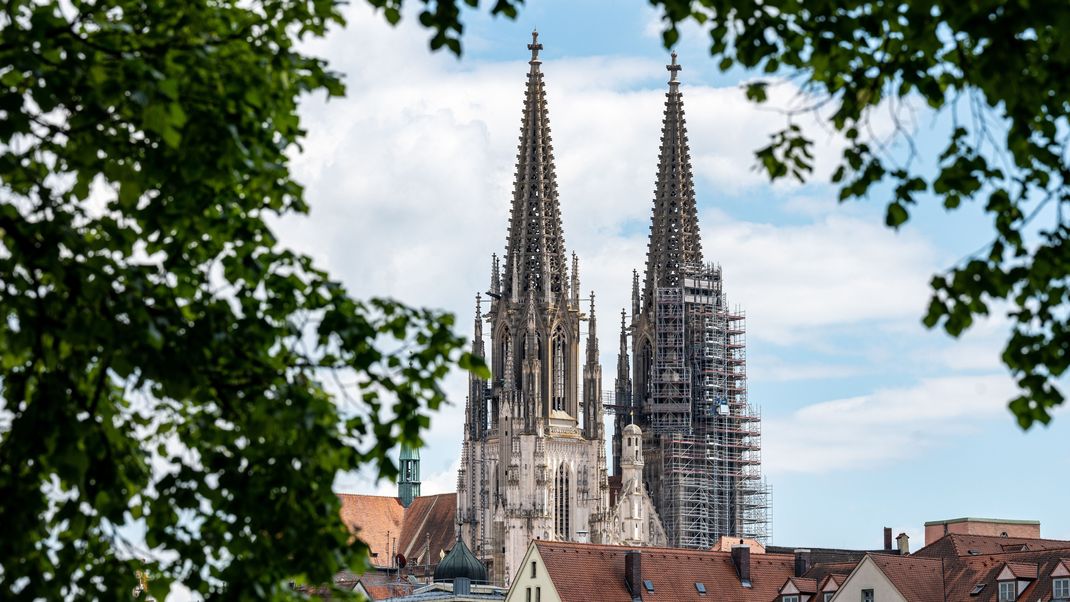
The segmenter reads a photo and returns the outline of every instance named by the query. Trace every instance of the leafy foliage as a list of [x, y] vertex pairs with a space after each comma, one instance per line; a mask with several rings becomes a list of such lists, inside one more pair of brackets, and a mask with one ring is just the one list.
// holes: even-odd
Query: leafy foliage
[[[420, 431], [445, 398], [437, 383], [454, 363], [485, 372], [482, 362], [463, 353], [450, 316], [381, 299], [357, 301], [306, 257], [281, 247], [264, 219], [307, 210], [301, 188], [289, 175], [287, 154], [303, 135], [296, 113], [298, 97], [319, 91], [342, 95], [342, 83], [322, 62], [295, 51], [295, 41], [343, 21], [334, 2], [322, 0], [111, 2], [8, 0], [0, 21], [0, 508], [9, 531], [0, 539], [0, 599], [116, 599], [135, 586], [135, 568], [149, 568], [151, 592], [162, 600], [174, 579], [203, 594], [234, 599], [288, 599], [290, 578], [327, 583], [338, 569], [362, 567], [367, 549], [342, 526], [332, 485], [337, 472], [371, 464], [386, 478], [397, 472], [388, 454], [400, 440], [418, 445]], [[139, 521], [150, 550], [141, 550], [120, 525]]]

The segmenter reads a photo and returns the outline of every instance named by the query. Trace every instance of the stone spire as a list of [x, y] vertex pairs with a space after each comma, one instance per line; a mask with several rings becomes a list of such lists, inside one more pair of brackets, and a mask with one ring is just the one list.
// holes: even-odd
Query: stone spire
[[669, 88], [665, 105], [650, 238], [648, 248], [644, 293], [644, 306], [653, 302], [655, 287], [680, 285], [684, 270], [702, 263], [701, 244], [682, 97], [676, 75], [681, 68], [674, 51], [671, 64], [666, 67], [670, 73]]
[[617, 375], [615, 385], [616, 398], [615, 405], [624, 405], [629, 402], [631, 394], [631, 385], [630, 366], [627, 337], [628, 330], [625, 322], [626, 318], [626, 311], [622, 309], [621, 314], [620, 337], [620, 345], [618, 355]]
[[574, 307], [579, 307], [580, 292], [579, 275], [579, 260], [577, 254], [573, 251], [572, 256], [571, 290], [572, 288], [572, 303]]
[[638, 271], [633, 269], [632, 296], [632, 310], [633, 320], [637, 320], [641, 310], [639, 276]]
[[587, 344], [587, 362], [590, 364], [598, 364], [599, 353], [598, 350], [598, 341], [596, 333], [595, 295], [594, 291], [591, 291], [590, 301], [589, 324]]
[[494, 295], [501, 295], [500, 269], [499, 260], [497, 254], [492, 254], [492, 270], [490, 292]]
[[586, 347], [587, 358], [584, 367], [584, 434], [586, 438], [604, 441], [604, 412], [601, 399], [601, 368], [599, 360], [599, 353], [595, 307], [595, 293], [591, 291], [588, 331]]
[[[469, 393], [466, 405], [466, 437], [474, 440], [479, 438], [486, 427], [485, 408], [485, 381], [479, 378], [474, 374], [469, 374]], [[473, 327], [472, 350], [473, 355], [482, 358], [486, 361], [487, 357], [483, 338], [481, 294], [477, 293], [476, 298], [474, 323]]]
[[543, 46], [538, 41], [538, 33], [533, 31], [527, 83], [507, 246], [506, 265], [512, 267], [505, 275], [504, 290], [513, 292], [513, 302], [522, 302], [529, 291], [537, 299], [548, 301], [567, 294], [568, 281], [565, 249], [560, 218], [560, 211], [544, 81], [538, 54]]

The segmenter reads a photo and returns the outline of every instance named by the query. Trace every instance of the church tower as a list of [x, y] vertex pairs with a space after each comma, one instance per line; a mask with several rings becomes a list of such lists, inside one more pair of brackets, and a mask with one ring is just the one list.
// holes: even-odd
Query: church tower
[[406, 445], [402, 445], [399, 460], [398, 491], [398, 496], [403, 507], [408, 508], [416, 497], [420, 497], [420, 461], [419, 450]]
[[[493, 582], [505, 583], [515, 573], [531, 540], [603, 541], [608, 504], [608, 488], [598, 355], [593, 312], [585, 314], [581, 307], [578, 257], [566, 255], [543, 75], [537, 33], [533, 33], [511, 210], [504, 258], [493, 257], [488, 309], [477, 294], [473, 352], [488, 359], [492, 374], [490, 383], [471, 377], [461, 465], [458, 477], [458, 519], [460, 535], [478, 557], [488, 564]], [[589, 320], [586, 354], [581, 377], [581, 325]], [[484, 341], [484, 321], [488, 325], [487, 345]]]
[[[614, 470], [624, 472], [631, 421], [642, 430], [645, 480], [672, 546], [709, 550], [722, 535], [766, 540], [768, 494], [760, 473], [760, 417], [747, 400], [746, 381], [745, 326], [743, 313], [730, 307], [723, 292], [721, 267], [704, 263], [682, 97], [678, 75], [681, 68], [673, 52], [664, 115], [644, 279], [633, 271], [631, 327], [622, 324], [615, 407]], [[626, 334], [632, 334], [630, 382]]]

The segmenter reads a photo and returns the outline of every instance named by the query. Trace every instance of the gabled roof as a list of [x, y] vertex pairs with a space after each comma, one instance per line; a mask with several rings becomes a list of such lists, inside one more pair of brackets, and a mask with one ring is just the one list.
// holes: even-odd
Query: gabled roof
[[796, 577], [789, 577], [788, 582], [792, 584], [799, 593], [806, 594], [813, 594], [817, 592], [817, 582], [815, 579], [802, 577]]
[[[996, 602], [998, 595], [997, 579], [1002, 571], [1009, 567], [1025, 575], [1036, 574], [1034, 581], [1019, 594], [1019, 600], [1051, 600], [1052, 574], [1070, 553], [1070, 546], [1061, 549], [1029, 551], [960, 557], [945, 561], [945, 580], [946, 600], [967, 600], [971, 602]], [[977, 596], [971, 596], [970, 592], [979, 584], [985, 586]]]
[[837, 591], [846, 579], [847, 575], [841, 574], [831, 574], [819, 581], [818, 590], [819, 593]]
[[[535, 541], [535, 545], [549, 575], [563, 602], [592, 600], [631, 602], [632, 598], [625, 581], [625, 554], [632, 549], [640, 552], [642, 579], [651, 581], [653, 592], [644, 589], [642, 596], [644, 602], [687, 600], [710, 602], [717, 600], [730, 600], [734, 602], [768, 602], [776, 597], [780, 588], [794, 572], [794, 556], [778, 554], [755, 554], [750, 556], [752, 588], [743, 588], [729, 552], [644, 547], [640, 548], [559, 542]], [[702, 583], [707, 593], [704, 597], [699, 594], [695, 583]]]
[[456, 493], [447, 493], [416, 497], [408, 509], [403, 508], [398, 498], [392, 497], [355, 494], [338, 494], [341, 504], [340, 516], [351, 532], [369, 545], [372, 565], [378, 567], [393, 567], [393, 556], [395, 552], [403, 554], [410, 566], [417, 564], [435, 566], [439, 562], [441, 553], [450, 550], [456, 539], [455, 523], [456, 505]]
[[400, 538], [405, 514], [405, 510], [398, 499], [393, 497], [352, 494], [338, 494], [341, 504], [340, 514], [344, 523], [352, 533], [368, 544], [371, 554], [371, 561], [374, 566], [384, 567], [392, 565], [393, 540]]
[[1027, 579], [1032, 580], [1037, 578], [1038, 567], [1036, 563], [1016, 562], [1007, 562], [1004, 566], [1008, 574], [1018, 579]]
[[920, 549], [913, 556], [930, 557], [973, 556], [1006, 552], [1029, 551], [1064, 548], [1070, 547], [1070, 541], [1032, 538], [1024, 538], [978, 535], [947, 534], [931, 544]]
[[817, 564], [811, 567], [803, 576], [812, 578], [822, 583], [828, 576], [836, 576], [839, 578], [838, 583], [842, 583], [844, 578], [852, 572], [858, 563], [856, 562], [842, 562], [838, 563], [827, 563]]
[[906, 600], [906, 602], [932, 602], [942, 600], [944, 593], [943, 564], [940, 559], [880, 554], [870, 554], [866, 558], [873, 562]]
[[[442, 553], [449, 551], [456, 540], [456, 531], [455, 520], [457, 504], [456, 493], [440, 494], [416, 497], [405, 513], [398, 549], [406, 558], [410, 565], [428, 563], [433, 566], [439, 562]], [[429, 547], [430, 558], [426, 558]]]

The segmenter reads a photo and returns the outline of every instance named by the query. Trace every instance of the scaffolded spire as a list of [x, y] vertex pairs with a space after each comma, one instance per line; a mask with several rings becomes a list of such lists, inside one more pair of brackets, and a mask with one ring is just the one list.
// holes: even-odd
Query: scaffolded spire
[[648, 248], [644, 296], [644, 306], [652, 303], [655, 287], [679, 285], [685, 270], [702, 264], [701, 244], [683, 106], [677, 74], [681, 68], [674, 51], [671, 64], [666, 67], [671, 74], [665, 107], [650, 238]]
[[568, 298], [568, 282], [565, 249], [562, 231], [545, 90], [538, 54], [543, 46], [538, 41], [538, 32], [532, 32], [532, 43], [528, 45], [531, 54], [521, 131], [516, 175], [507, 246], [506, 265], [512, 267], [505, 274], [504, 291], [513, 291], [514, 302], [521, 302], [523, 293], [533, 293], [532, 297], [546, 301], [561, 298], [562, 292]]

